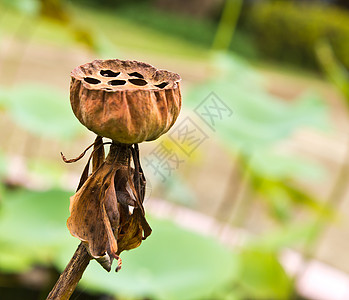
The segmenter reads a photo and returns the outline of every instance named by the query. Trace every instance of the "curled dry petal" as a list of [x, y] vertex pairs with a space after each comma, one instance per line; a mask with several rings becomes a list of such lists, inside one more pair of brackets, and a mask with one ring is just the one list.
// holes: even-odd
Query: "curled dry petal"
[[[114, 236], [110, 235], [111, 226], [110, 222], [106, 216], [105, 202], [108, 198], [108, 208], [113, 209], [108, 213], [112, 218], [113, 224], [117, 226], [114, 222], [119, 219], [116, 203], [116, 197], [115, 190], [111, 186], [114, 180], [114, 175], [107, 164], [103, 164], [99, 169], [92, 174], [74, 196], [71, 197], [70, 209], [71, 215], [68, 220], [67, 225], [72, 235], [88, 243], [90, 253], [95, 259], [104, 255], [109, 247], [112, 252], [117, 252], [117, 244]], [[114, 206], [110, 204], [114, 197]]]
[[[151, 229], [145, 218], [142, 200], [138, 198], [139, 192], [135, 189], [133, 179], [135, 175], [130, 170], [129, 163], [126, 162], [130, 160], [130, 152], [122, 150], [125, 159], [120, 159], [120, 154], [116, 146], [112, 145], [111, 149], [107, 158], [102, 163], [100, 157], [105, 154], [101, 150], [98, 158], [93, 157], [98, 162], [94, 166], [95, 171], [85, 180], [74, 196], [71, 197], [70, 210], [71, 214], [66, 224], [72, 235], [78, 238], [85, 243], [91, 256], [96, 259], [106, 270], [110, 270], [113, 258], [118, 258], [118, 255], [124, 250], [129, 250], [138, 247], [145, 238], [151, 233]], [[132, 214], [128, 206], [134, 206]], [[86, 176], [85, 172], [88, 168], [88, 164], [82, 177]], [[120, 267], [121, 260], [117, 259]]]

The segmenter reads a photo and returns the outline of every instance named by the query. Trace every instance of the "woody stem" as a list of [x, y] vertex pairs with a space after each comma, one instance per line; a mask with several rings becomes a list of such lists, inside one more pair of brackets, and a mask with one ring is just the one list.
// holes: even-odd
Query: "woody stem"
[[80, 243], [72, 258], [71, 259], [48, 296], [45, 300], [65, 300], [69, 299], [71, 295], [74, 291], [83, 274], [89, 263], [91, 259], [91, 257], [88, 253], [84, 245]]

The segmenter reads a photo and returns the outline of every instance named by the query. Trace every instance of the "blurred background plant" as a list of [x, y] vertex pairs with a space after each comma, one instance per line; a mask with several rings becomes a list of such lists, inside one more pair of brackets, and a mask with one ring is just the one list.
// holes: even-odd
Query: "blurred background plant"
[[[51, 0], [1, 0], [0, 5], [0, 249], [0, 299], [44, 299], [78, 244], [69, 234], [65, 222], [69, 214], [69, 197], [73, 194], [84, 162], [65, 166], [60, 160], [59, 151], [73, 157], [92, 141], [94, 135], [85, 131], [74, 117], [69, 105], [69, 72], [78, 65], [99, 58], [137, 59], [181, 74], [183, 79], [183, 112], [168, 136], [142, 147], [142, 161], [148, 179], [147, 208], [154, 234], [141, 247], [123, 255], [124, 267], [119, 274], [108, 274], [92, 261], [72, 299], [290, 299], [345, 299], [349, 297], [348, 284], [349, 262], [346, 257], [349, 246], [345, 238], [349, 231], [349, 224], [346, 220], [349, 142], [347, 137], [349, 88], [348, 69], [349, 14], [346, 1], [323, 1], [163, 0], [133, 1]], [[167, 155], [165, 161], [155, 161], [157, 150]]]

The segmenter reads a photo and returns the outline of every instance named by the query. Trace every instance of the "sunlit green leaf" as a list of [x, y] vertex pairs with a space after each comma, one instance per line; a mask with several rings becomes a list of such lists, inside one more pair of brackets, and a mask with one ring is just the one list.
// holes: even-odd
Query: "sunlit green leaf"
[[251, 249], [260, 249], [264, 251], [271, 252], [276, 252], [282, 249], [291, 245], [295, 246], [302, 245], [307, 242], [314, 240], [317, 236], [322, 225], [322, 222], [321, 224], [316, 221], [319, 220], [315, 217], [307, 222], [299, 222], [298, 224], [294, 224], [275, 229], [274, 231], [270, 231], [265, 234], [261, 236], [256, 238], [248, 243], [247, 247]]
[[328, 78], [343, 94], [346, 98], [346, 104], [349, 105], [349, 72], [345, 67], [337, 58], [334, 53], [333, 49], [328, 41], [320, 41], [316, 46], [315, 51], [318, 60], [323, 70], [326, 74]]
[[37, 15], [39, 11], [40, 7], [40, 4], [38, 0], [2, 0], [0, 3], [2, 5], [9, 8], [19, 10], [17, 11], [31, 15]]
[[276, 255], [272, 252], [268, 252], [255, 249], [245, 249], [240, 255], [241, 267], [241, 271], [239, 275], [239, 282], [246, 292], [247, 298], [256, 299], [289, 299], [292, 289], [291, 281], [278, 261]]
[[43, 159], [43, 158], [32, 159], [28, 160], [28, 165], [27, 163], [28, 170], [30, 174], [38, 178], [42, 179], [51, 186], [58, 186], [62, 181], [63, 176], [67, 173], [64, 165], [57, 159], [56, 161]]
[[7, 192], [3, 207], [0, 226], [1, 226], [0, 235], [10, 241], [19, 239], [23, 242], [32, 242], [35, 237], [35, 242], [39, 242], [43, 244], [50, 244], [53, 240], [59, 243], [62, 236], [66, 236], [67, 230], [64, 223], [69, 215], [69, 198], [73, 193], [56, 190], [50, 190], [46, 192], [23, 190]]
[[262, 177], [266, 179], [272, 179], [277, 180], [283, 178], [289, 179], [293, 178], [317, 180], [324, 178], [325, 172], [321, 166], [303, 158], [288, 155], [288, 156], [275, 153], [271, 151], [259, 151], [255, 152], [250, 161], [249, 166], [253, 171], [256, 175]]
[[267, 204], [272, 216], [281, 221], [291, 220], [292, 215], [295, 213], [295, 209], [298, 208], [308, 209], [316, 215], [322, 215], [327, 221], [333, 218], [334, 214], [333, 210], [325, 205], [324, 201], [302, 188], [298, 187], [290, 182], [284, 182], [284, 179], [269, 180], [265, 177], [253, 177], [253, 184]]
[[12, 90], [6, 104], [9, 113], [16, 123], [32, 133], [52, 138], [70, 139], [76, 137], [79, 132], [83, 128], [75, 118], [70, 106], [69, 100], [69, 96], [54, 88], [38, 84], [25, 85], [19, 86]]
[[[95, 262], [91, 262], [85, 273], [81, 283], [83, 288], [92, 291], [103, 291], [118, 295], [125, 295], [129, 297], [139, 297], [143, 298], [147, 296], [153, 299], [213, 299], [209, 297], [213, 292], [229, 282], [236, 276], [238, 262], [230, 251], [213, 239], [194, 234], [168, 221], [155, 220], [151, 218], [150, 223], [153, 229], [152, 235], [138, 248], [122, 254], [123, 264], [122, 270], [117, 273], [107, 273]], [[60, 266], [63, 267], [66, 262], [67, 258], [63, 258]]]
[[[164, 182], [160, 180], [148, 180], [149, 184], [151, 181], [151, 189], [160, 189], [166, 197], [166, 200], [172, 202], [188, 206], [193, 206], [196, 201], [195, 195], [190, 187], [187, 182], [174, 173], [167, 177]], [[147, 174], [151, 174], [150, 171], [152, 170], [148, 170]], [[145, 166], [145, 170], [147, 169]], [[149, 187], [150, 189], [150, 184]]]
[[27, 252], [29, 251], [23, 251], [23, 248], [16, 248], [11, 245], [9, 246], [0, 241], [1, 248], [0, 253], [0, 270], [3, 272], [16, 272], [20, 273], [29, 270], [32, 266], [34, 261], [37, 261], [32, 253]]
[[[275, 146], [279, 142], [284, 140], [289, 137], [297, 130], [307, 127], [324, 128], [328, 128], [328, 123], [324, 101], [318, 97], [311, 94], [306, 94], [297, 101], [293, 103], [288, 103], [278, 98], [267, 93], [265, 89], [261, 84], [258, 76], [253, 76], [256, 72], [245, 64], [231, 57], [220, 58], [224, 63], [218, 74], [212, 79], [196, 86], [186, 95], [186, 103], [189, 108], [194, 109], [205, 101], [206, 97], [214, 92], [222, 102], [234, 112], [230, 117], [227, 116], [215, 119], [214, 134], [227, 148], [233, 150], [240, 149], [243, 153], [248, 155], [256, 151], [268, 149]], [[213, 110], [210, 112], [217, 115], [217, 111]], [[204, 124], [206, 130], [211, 130]]]
[[26, 269], [31, 265], [38, 262], [45, 263], [49, 263], [59, 250], [72, 243], [76, 242], [70, 235], [65, 225], [65, 221], [69, 214], [69, 197], [71, 193], [55, 190], [44, 192], [39, 192], [23, 190], [4, 193], [0, 214], [0, 257], [4, 257], [0, 262], [0, 269], [17, 271]]
[[8, 169], [8, 163], [5, 155], [1, 150], [0, 153], [0, 179], [7, 173]]
[[0, 111], [5, 111], [8, 103], [9, 103], [9, 94], [7, 90], [3, 87], [0, 87]]
[[[155, 220], [151, 218], [150, 222], [153, 228], [153, 234], [139, 248], [122, 254], [123, 262], [123, 270], [118, 273], [106, 273], [95, 261], [90, 264], [82, 280], [82, 285], [91, 291], [102, 291], [114, 294], [141, 297], [151, 295], [158, 299], [201, 299], [212, 293], [222, 285], [226, 284], [236, 276], [237, 262], [231, 252], [212, 238], [204, 237], [183, 229], [168, 221]], [[34, 263], [50, 264], [54, 260], [60, 268], [64, 268], [75, 250], [78, 240], [71, 237], [64, 224], [69, 214], [68, 206], [70, 193], [54, 190], [43, 192], [21, 190], [13, 192], [6, 192], [0, 216], [0, 258], [0, 269], [7, 271], [20, 271], [27, 270]]]
[[289, 194], [288, 193], [286, 189], [284, 189], [282, 185], [274, 185], [273, 187], [268, 189], [268, 193], [265, 195], [265, 199], [269, 205], [269, 209], [274, 217], [275, 217], [279, 220], [284, 222], [289, 221], [292, 217], [293, 212], [294, 212], [292, 204], [293, 204]]

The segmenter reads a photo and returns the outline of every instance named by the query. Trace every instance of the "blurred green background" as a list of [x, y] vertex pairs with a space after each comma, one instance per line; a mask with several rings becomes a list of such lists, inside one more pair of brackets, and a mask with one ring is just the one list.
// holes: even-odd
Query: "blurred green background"
[[[348, 219], [349, 141], [347, 137], [349, 104], [349, 6], [347, 1], [286, 0], [282, 1], [252, 0], [99, 0], [0, 0], [0, 299], [45, 299], [80, 242], [70, 235], [65, 225], [69, 214], [69, 197], [73, 195], [85, 161], [66, 166], [60, 159], [60, 150], [68, 157], [76, 157], [95, 137], [75, 119], [69, 104], [69, 73], [78, 65], [97, 59], [113, 58], [139, 60], [179, 73], [182, 78], [183, 109], [174, 127], [157, 141], [140, 144], [143, 166], [148, 182], [145, 205], [153, 233], [139, 248], [122, 254], [123, 268], [119, 273], [106, 273], [95, 261], [91, 262], [71, 299], [135, 299], [150, 300], [163, 299], [186, 300], [305, 299], [324, 300], [349, 299]], [[166, 160], [152, 163], [160, 150], [167, 152]], [[191, 136], [181, 136], [183, 128], [191, 132]]]

